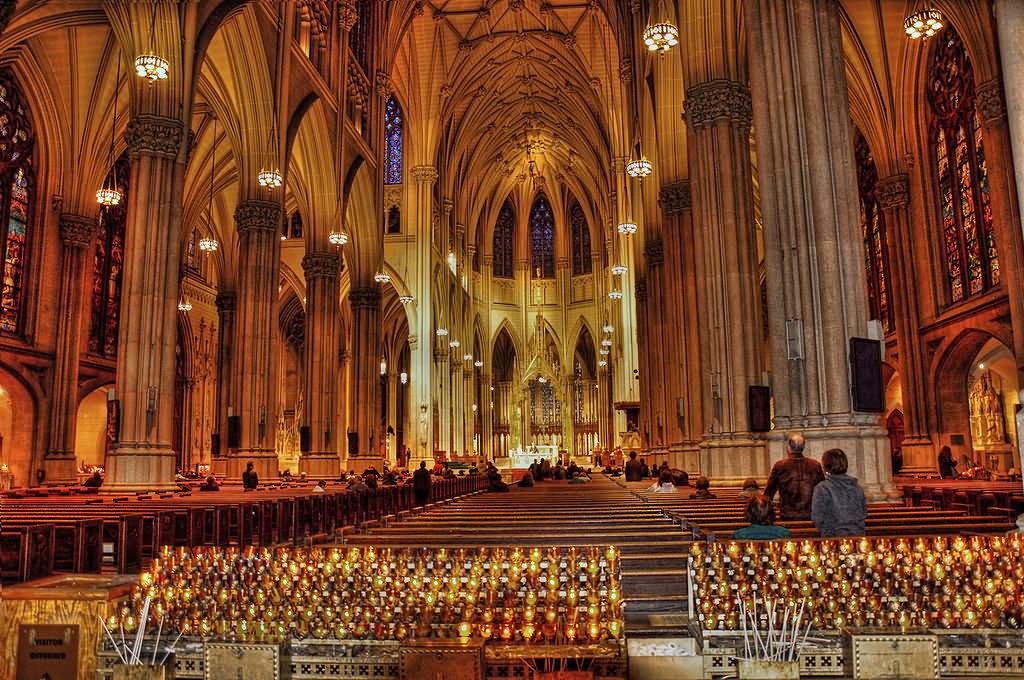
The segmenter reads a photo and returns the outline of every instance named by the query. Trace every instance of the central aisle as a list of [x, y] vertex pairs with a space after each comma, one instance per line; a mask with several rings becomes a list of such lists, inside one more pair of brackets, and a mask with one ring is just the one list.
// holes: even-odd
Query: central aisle
[[449, 504], [428, 506], [424, 512], [393, 522], [387, 527], [374, 527], [347, 537], [348, 544], [396, 547], [559, 546], [616, 546], [621, 552], [621, 570], [627, 635], [676, 634], [685, 626], [681, 618], [661, 619], [665, 614], [686, 614], [686, 589], [685, 560], [690, 546], [679, 526], [663, 513], [605, 477], [598, 474], [590, 484], [570, 484], [564, 481], [547, 481], [530, 488], [512, 487], [509, 493], [485, 492]]

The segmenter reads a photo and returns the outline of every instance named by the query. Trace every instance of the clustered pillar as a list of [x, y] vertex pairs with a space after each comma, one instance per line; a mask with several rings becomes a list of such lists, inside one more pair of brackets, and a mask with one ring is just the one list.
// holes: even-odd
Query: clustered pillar
[[340, 461], [337, 451], [335, 388], [333, 382], [338, 370], [339, 288], [340, 262], [338, 252], [309, 252], [301, 259], [306, 281], [306, 301], [304, 358], [305, 364], [305, 411], [302, 425], [309, 428], [309, 450], [302, 453], [300, 470], [313, 478], [337, 476], [340, 471]]
[[378, 287], [372, 285], [352, 288], [348, 296], [352, 312], [352, 391], [353, 417], [351, 427], [357, 441], [354, 454], [349, 457], [348, 467], [359, 472], [372, 465], [381, 469], [382, 460], [377, 433], [380, 428], [374, 417], [379, 411], [380, 312], [380, 292]]

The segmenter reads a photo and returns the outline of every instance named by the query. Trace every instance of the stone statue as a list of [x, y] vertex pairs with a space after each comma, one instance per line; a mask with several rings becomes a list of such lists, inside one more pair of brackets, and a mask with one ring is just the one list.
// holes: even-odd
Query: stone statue
[[1000, 394], [993, 385], [992, 374], [990, 370], [980, 376], [973, 385], [968, 397], [970, 414], [971, 433], [976, 447], [997, 446], [1005, 443], [1005, 428]]

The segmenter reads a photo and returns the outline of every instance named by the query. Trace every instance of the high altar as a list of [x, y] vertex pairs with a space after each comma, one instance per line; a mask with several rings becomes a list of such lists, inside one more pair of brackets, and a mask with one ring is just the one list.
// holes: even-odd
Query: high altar
[[525, 450], [521, 448], [511, 450], [509, 457], [509, 467], [518, 469], [527, 468], [536, 461], [547, 460], [554, 466], [560, 461], [558, 447], [551, 445], [534, 445]]

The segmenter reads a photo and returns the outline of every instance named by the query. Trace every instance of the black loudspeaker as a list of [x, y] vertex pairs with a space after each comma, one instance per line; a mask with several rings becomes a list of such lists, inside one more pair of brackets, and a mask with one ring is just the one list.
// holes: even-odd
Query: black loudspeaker
[[751, 432], [766, 432], [771, 430], [771, 400], [769, 387], [764, 385], [748, 385], [748, 425]]
[[303, 453], [307, 453], [311, 451], [311, 427], [306, 425], [300, 427], [299, 431], [300, 437], [300, 451]]
[[864, 338], [850, 338], [851, 387], [854, 411], [884, 412], [884, 391], [882, 381], [882, 350], [880, 341]]
[[211, 456], [220, 456], [220, 437], [219, 433], [211, 433]]
[[353, 456], [357, 456], [359, 452], [358, 449], [358, 432], [348, 432], [348, 455]]
[[228, 422], [227, 445], [229, 449], [236, 449], [240, 447], [241, 431], [241, 416], [228, 416]]

